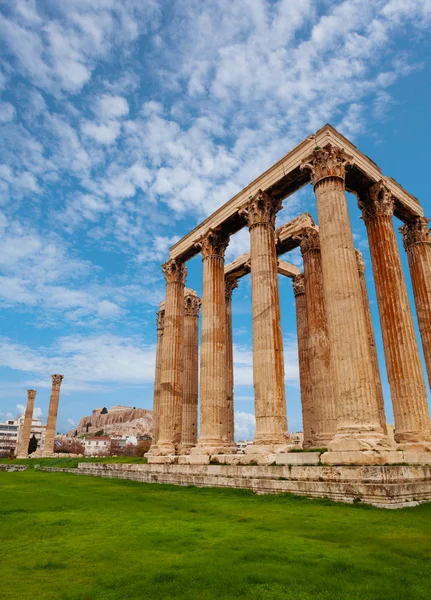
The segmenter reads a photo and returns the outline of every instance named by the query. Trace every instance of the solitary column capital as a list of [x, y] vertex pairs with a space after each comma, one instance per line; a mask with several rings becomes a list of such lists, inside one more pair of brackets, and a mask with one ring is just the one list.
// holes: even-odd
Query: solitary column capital
[[238, 281], [237, 277], [231, 276], [229, 276], [225, 278], [225, 299], [227, 303], [231, 300], [232, 296], [233, 289], [237, 288], [238, 286]]
[[179, 283], [184, 284], [186, 278], [187, 270], [184, 264], [180, 261], [176, 259], [170, 259], [162, 265], [162, 269], [165, 276], [166, 283]]
[[365, 222], [381, 217], [392, 217], [394, 212], [394, 198], [382, 180], [367, 189], [361, 190], [358, 194], [358, 205], [362, 213], [362, 217]]
[[304, 274], [302, 273], [297, 275], [292, 279], [294, 296], [297, 297], [298, 295], [305, 294], [305, 289]]
[[203, 259], [213, 256], [224, 258], [225, 251], [229, 242], [229, 235], [219, 230], [214, 229], [210, 229], [198, 240], [197, 245], [201, 251]]
[[315, 186], [322, 180], [329, 178], [336, 178], [340, 179], [344, 182], [345, 179], [346, 167], [352, 164], [352, 160], [350, 156], [345, 153], [344, 149], [336, 146], [329, 145], [324, 148], [316, 148], [308, 158], [304, 159], [300, 167], [301, 169], [310, 171], [310, 175], [313, 186]]
[[36, 396], [36, 390], [29, 389], [28, 391], [27, 389], [27, 395], [29, 400], [34, 400]]
[[300, 244], [300, 248], [302, 255], [306, 254], [309, 251], [313, 250], [320, 251], [320, 238], [319, 233], [317, 229], [310, 227], [308, 227], [303, 230]]
[[53, 374], [52, 376], [51, 374], [52, 381], [52, 385], [53, 387], [57, 387], [59, 388], [61, 384], [64, 377], [64, 375], [57, 374]]
[[240, 215], [245, 217], [250, 230], [254, 226], [260, 224], [268, 224], [275, 228], [275, 218], [277, 213], [282, 207], [282, 200], [276, 200], [260, 189], [239, 211]]
[[431, 244], [431, 238], [430, 231], [428, 227], [429, 219], [425, 217], [416, 217], [399, 228], [402, 235], [404, 248], [407, 250], [414, 244]]
[[184, 312], [185, 316], [198, 316], [200, 308], [202, 303], [200, 299], [195, 291], [190, 289], [186, 289], [184, 296]]

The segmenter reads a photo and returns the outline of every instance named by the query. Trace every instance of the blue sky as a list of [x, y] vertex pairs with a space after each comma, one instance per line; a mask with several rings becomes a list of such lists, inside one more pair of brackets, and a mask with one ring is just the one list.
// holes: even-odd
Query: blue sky
[[[265, 0], [172, 0], [67, 0], [0, 0], [0, 124], [3, 130], [0, 137], [0, 418], [17, 414], [25, 403], [27, 387], [37, 388], [36, 412], [46, 418], [52, 373], [64, 373], [58, 428], [64, 432], [95, 407], [120, 403], [151, 408], [155, 346], [155, 312], [165, 293], [160, 264], [166, 259], [170, 245], [306, 137], [329, 121], [417, 198], [431, 217], [429, 182], [431, 71], [430, 50], [431, 0], [316, 1]], [[234, 293], [235, 395], [237, 438], [253, 435], [253, 415], [250, 280], [246, 277]], [[280, 278], [282, 324], [285, 347], [287, 411], [290, 431], [301, 430], [294, 305], [290, 281]], [[357, 246], [364, 251], [389, 422], [392, 416], [365, 231], [353, 196], [347, 199]], [[315, 216], [314, 199], [309, 186], [287, 200], [277, 220], [278, 226], [306, 209]], [[248, 250], [248, 231], [233, 235], [227, 254], [228, 261]], [[201, 292], [201, 262], [198, 256], [188, 263], [188, 285]], [[283, 257], [300, 265], [300, 256], [295, 253]], [[409, 289], [410, 285], [404, 252], [401, 248]]]

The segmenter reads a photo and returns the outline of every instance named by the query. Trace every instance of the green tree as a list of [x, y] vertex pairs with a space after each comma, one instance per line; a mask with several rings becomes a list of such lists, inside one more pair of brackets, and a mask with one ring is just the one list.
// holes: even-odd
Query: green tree
[[38, 442], [34, 434], [33, 435], [29, 441], [28, 450], [28, 454], [31, 454], [36, 451], [36, 450], [38, 446]]

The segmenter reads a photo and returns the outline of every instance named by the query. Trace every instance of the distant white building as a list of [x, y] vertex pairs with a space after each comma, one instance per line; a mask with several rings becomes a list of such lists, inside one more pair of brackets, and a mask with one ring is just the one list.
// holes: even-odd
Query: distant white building
[[111, 438], [102, 436], [94, 436], [86, 439], [84, 444], [85, 448], [85, 456], [94, 456], [106, 454], [109, 452], [110, 448]]
[[[15, 451], [21, 433], [24, 420], [24, 415], [21, 416], [14, 420], [9, 420], [4, 423], [0, 423], [0, 453], [9, 453], [12, 448]], [[31, 428], [30, 439], [34, 434], [38, 442], [38, 449], [43, 449], [45, 437], [46, 427], [40, 419], [33, 419]]]

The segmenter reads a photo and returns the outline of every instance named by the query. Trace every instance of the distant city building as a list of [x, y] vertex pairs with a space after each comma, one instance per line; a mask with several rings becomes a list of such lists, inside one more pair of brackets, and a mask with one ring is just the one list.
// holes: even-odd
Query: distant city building
[[[0, 453], [8, 452], [12, 449], [15, 451], [24, 421], [24, 415], [21, 416], [14, 420], [9, 420], [4, 423], [0, 423]], [[38, 442], [38, 449], [43, 449], [46, 427], [40, 419], [33, 419], [31, 428], [30, 439], [34, 434]]]
[[95, 437], [87, 438], [84, 443], [86, 456], [95, 456], [101, 454], [106, 454], [110, 449], [111, 439], [110, 437], [96, 436]]

